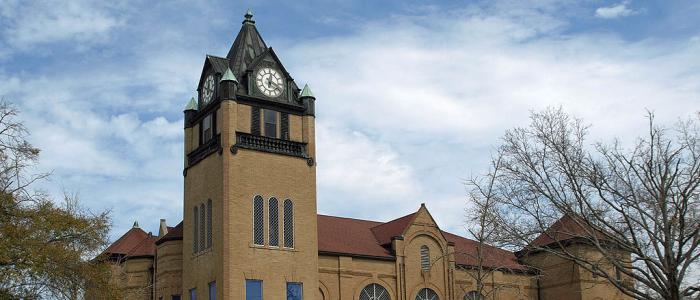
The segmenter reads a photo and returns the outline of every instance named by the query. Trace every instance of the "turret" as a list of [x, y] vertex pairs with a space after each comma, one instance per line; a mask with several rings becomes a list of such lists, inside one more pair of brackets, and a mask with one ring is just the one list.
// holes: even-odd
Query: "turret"
[[311, 90], [308, 84], [305, 84], [305, 85], [301, 92], [300, 91], [299, 99], [302, 103], [305, 109], [305, 114], [310, 115], [315, 115], [315, 101], [316, 99]]
[[233, 73], [230, 68], [227, 68], [221, 79], [219, 83], [220, 85], [220, 95], [222, 100], [235, 100], [238, 86], [239, 82]]

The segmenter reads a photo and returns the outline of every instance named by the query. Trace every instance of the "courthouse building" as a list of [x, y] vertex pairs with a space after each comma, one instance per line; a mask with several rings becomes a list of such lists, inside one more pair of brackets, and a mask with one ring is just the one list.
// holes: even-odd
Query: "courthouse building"
[[[183, 221], [170, 228], [162, 219], [158, 235], [144, 232], [137, 224], [105, 250], [101, 257], [112, 263], [113, 279], [124, 291], [126, 299], [271, 299], [366, 300], [519, 299], [557, 300], [576, 299], [628, 299], [609, 284], [572, 264], [542, 252], [513, 252], [488, 246], [483, 250], [484, 293], [480, 296], [474, 274], [480, 269], [476, 241], [440, 230], [425, 204], [387, 223], [317, 214], [315, 115], [316, 99], [307, 85], [300, 89], [271, 47], [266, 44], [256, 28], [252, 13], [248, 12], [226, 57], [206, 55], [198, 87], [198, 99], [192, 99], [184, 111], [184, 177]], [[565, 227], [568, 219], [563, 219], [553, 225], [552, 230]], [[555, 242], [541, 237], [532, 242], [545, 244]], [[570, 243], [580, 251], [588, 251], [585, 246]], [[333, 109], [325, 105], [319, 98], [319, 109]]]

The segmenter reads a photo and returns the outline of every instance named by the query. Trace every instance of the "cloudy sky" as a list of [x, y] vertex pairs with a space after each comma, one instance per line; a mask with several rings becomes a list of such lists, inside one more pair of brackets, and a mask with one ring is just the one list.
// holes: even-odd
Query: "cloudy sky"
[[57, 196], [64, 190], [79, 193], [83, 205], [93, 210], [111, 209], [114, 221], [114, 237], [121, 235], [136, 219], [145, 228], [156, 232], [159, 217], [174, 225], [182, 219], [182, 109], [194, 92], [205, 54], [225, 56], [238, 31], [246, 8], [253, 8], [258, 28], [299, 84], [309, 83], [317, 97], [318, 199], [320, 213], [385, 221], [413, 212], [424, 202], [444, 229], [464, 235], [465, 196], [464, 179], [485, 172], [490, 155], [506, 128], [526, 125], [530, 111], [556, 105], [592, 124], [591, 142], [617, 138], [630, 139], [643, 130], [646, 109], [654, 111], [660, 121], [669, 124], [700, 109], [700, 1], [524, 1], [328, 0], [294, 1], [255, 0], [231, 1], [123, 1], [115, 5], [104, 1], [24, 1], [0, 0], [0, 96], [20, 107], [22, 119], [32, 132], [31, 141], [43, 150], [39, 169], [54, 173], [41, 187]]

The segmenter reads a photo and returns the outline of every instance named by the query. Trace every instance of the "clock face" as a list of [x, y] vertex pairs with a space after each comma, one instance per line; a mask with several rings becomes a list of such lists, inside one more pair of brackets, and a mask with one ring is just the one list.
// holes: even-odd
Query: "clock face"
[[209, 103], [212, 99], [214, 94], [215, 82], [214, 77], [211, 73], [205, 80], [202, 90], [202, 103], [205, 105]]
[[269, 97], [277, 97], [281, 95], [284, 90], [284, 80], [277, 70], [270, 68], [266, 67], [258, 70], [256, 77], [256, 83], [259, 90], [265, 95]]

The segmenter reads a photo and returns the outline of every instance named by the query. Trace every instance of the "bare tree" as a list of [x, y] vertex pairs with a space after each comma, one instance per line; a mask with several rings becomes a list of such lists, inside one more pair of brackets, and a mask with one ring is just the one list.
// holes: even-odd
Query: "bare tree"
[[[586, 144], [587, 128], [579, 119], [571, 118], [560, 109], [550, 109], [532, 114], [530, 127], [507, 130], [494, 161], [491, 172], [474, 185], [480, 201], [495, 204], [493, 210], [477, 212], [495, 220], [497, 239], [515, 249], [522, 249], [521, 253], [545, 252], [570, 261], [616, 287], [625, 294], [636, 299], [664, 299], [675, 300], [700, 296], [700, 282], [690, 276], [693, 271], [697, 271], [700, 254], [700, 118], [682, 121], [672, 128], [663, 128], [655, 124], [653, 114], [648, 115], [649, 126], [646, 135], [637, 139], [630, 149], [622, 146], [621, 142]], [[584, 245], [600, 254], [592, 256], [573, 250], [572, 244]]]
[[[518, 287], [510, 283], [495, 282], [494, 278], [495, 273], [501, 273], [524, 272], [529, 274], [531, 279], [539, 275], [535, 268], [503, 262], [500, 258], [503, 253], [494, 253], [501, 250], [496, 248], [502, 246], [503, 240], [500, 230], [498, 211], [498, 204], [494, 190], [501, 163], [500, 158], [496, 157], [491, 161], [491, 172], [485, 176], [469, 178], [465, 183], [468, 189], [468, 202], [470, 206], [467, 210], [467, 231], [472, 239], [476, 242], [475, 251], [455, 253], [455, 256], [463, 256], [474, 263], [469, 265], [457, 266], [468, 274], [476, 284], [475, 294], [469, 296], [471, 300], [496, 299], [500, 291]], [[518, 289], [517, 294], [522, 292]]]

